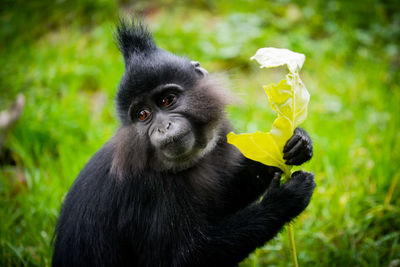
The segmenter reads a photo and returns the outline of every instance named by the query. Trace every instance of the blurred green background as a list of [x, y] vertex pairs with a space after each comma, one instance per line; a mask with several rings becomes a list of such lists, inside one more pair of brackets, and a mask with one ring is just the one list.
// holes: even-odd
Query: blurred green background
[[[315, 173], [318, 186], [311, 204], [294, 225], [300, 266], [400, 266], [400, 183], [399, 179], [400, 145], [400, 5], [395, 1], [295, 0], [264, 1], [256, 0], [213, 1], [209, 0], [183, 1], [162, 0], [156, 1], [115, 2], [106, 0], [43, 1], [1, 0], [0, 8], [0, 111], [11, 106], [18, 93], [25, 95], [25, 105], [22, 115], [12, 127], [0, 128], [0, 266], [45, 266], [50, 264], [52, 235], [62, 200], [76, 176], [94, 152], [112, 136], [117, 126], [114, 97], [123, 69], [123, 62], [112, 35], [118, 15], [143, 14], [150, 26], [160, 47], [201, 62], [211, 72], [221, 72], [229, 76], [231, 88], [243, 103], [228, 108], [228, 113], [238, 133], [269, 129], [275, 117], [268, 105], [261, 86], [283, 78], [284, 71], [260, 70], [257, 63], [248, 61], [258, 48], [269, 46], [286, 48], [306, 54], [306, 61], [301, 75], [311, 94], [308, 118], [303, 126], [314, 140], [315, 157], [302, 168]], [[240, 266], [291, 266], [287, 233], [285, 229], [280, 235], [246, 259]]]

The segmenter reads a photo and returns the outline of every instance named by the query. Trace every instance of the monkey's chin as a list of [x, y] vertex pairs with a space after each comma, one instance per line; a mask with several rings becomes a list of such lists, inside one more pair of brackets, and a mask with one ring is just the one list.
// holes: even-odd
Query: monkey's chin
[[159, 163], [157, 167], [170, 171], [180, 171], [191, 167], [202, 157], [203, 153], [203, 149], [196, 146], [194, 140], [193, 140], [181, 143], [177, 144], [172, 144], [168, 149], [164, 149], [161, 151], [161, 157]]
[[170, 167], [185, 164], [186, 166], [188, 162], [192, 162], [196, 159], [198, 154], [200, 154], [200, 149], [194, 147], [194, 145], [189, 146], [191, 147], [176, 147], [165, 150], [162, 151], [163, 159], [162, 161], [164, 162]]
[[169, 171], [174, 172], [181, 171], [185, 169], [189, 168], [194, 165], [197, 161], [199, 152], [190, 151], [190, 152], [178, 155], [174, 154], [175, 155], [171, 155], [167, 153], [163, 155], [162, 159], [159, 159], [159, 162], [153, 166], [157, 169], [165, 171]]

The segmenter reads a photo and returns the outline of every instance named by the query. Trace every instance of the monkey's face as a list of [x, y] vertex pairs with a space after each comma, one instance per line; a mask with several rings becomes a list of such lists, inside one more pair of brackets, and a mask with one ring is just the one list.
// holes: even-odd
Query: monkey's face
[[[178, 79], [169, 79], [164, 83], [158, 85], [133, 97], [127, 112], [129, 120], [125, 126], [136, 129], [131, 133], [137, 135], [135, 139], [147, 148], [139, 150], [146, 153], [142, 156], [147, 158], [147, 165], [154, 169], [161, 170], [179, 170], [189, 167], [213, 149], [219, 138], [220, 124], [224, 114], [225, 99], [215, 79], [209, 76], [206, 70], [200, 67], [199, 62], [180, 62], [179, 66], [171, 66], [176, 69], [185, 68], [185, 72], [177, 71], [181, 74], [187, 75]], [[169, 76], [164, 72], [157, 72], [158, 75]]]
[[219, 83], [201, 67], [199, 63], [175, 55], [157, 47], [150, 33], [141, 23], [129, 25], [123, 22], [117, 29], [117, 40], [124, 59], [125, 71], [120, 83], [116, 99], [116, 105], [121, 126], [112, 142], [115, 147], [113, 162], [113, 169], [117, 171], [124, 170], [131, 170], [140, 171], [146, 168], [158, 171], [169, 171], [180, 170], [190, 167], [214, 148], [220, 137], [225, 137], [227, 129], [224, 118], [224, 107], [227, 103], [226, 95]]
[[166, 84], [158, 87], [149, 95], [133, 102], [129, 110], [129, 115], [138, 133], [142, 138], [146, 138], [151, 146], [154, 156], [161, 161], [174, 162], [184, 161], [192, 156], [196, 151], [196, 137], [194, 127], [185, 113], [187, 103], [186, 99], [186, 93], [184, 88], [177, 84]]

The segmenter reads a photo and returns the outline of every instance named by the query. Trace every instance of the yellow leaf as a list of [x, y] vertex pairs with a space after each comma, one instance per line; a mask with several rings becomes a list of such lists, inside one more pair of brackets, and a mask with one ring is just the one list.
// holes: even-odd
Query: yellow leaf
[[288, 66], [289, 72], [285, 79], [276, 84], [270, 84], [264, 88], [272, 109], [278, 113], [278, 118], [274, 121], [270, 132], [264, 133], [258, 131], [251, 134], [241, 134], [237, 135], [233, 133], [227, 134], [228, 143], [235, 145], [242, 153], [245, 157], [262, 163], [266, 165], [278, 167], [287, 174], [290, 174], [290, 166], [286, 165], [283, 159], [283, 147], [293, 134], [295, 128], [304, 121], [307, 115], [307, 107], [310, 97], [308, 92], [300, 78], [298, 72], [303, 64], [305, 56], [285, 49], [264, 48], [258, 50], [254, 58], [264, 67], [276, 67], [285, 64]]
[[228, 143], [235, 145], [242, 153], [246, 157], [255, 161], [261, 162], [266, 165], [278, 167], [286, 173], [290, 172], [290, 167], [286, 165], [282, 157], [282, 153], [272, 134], [268, 132], [269, 133], [263, 133], [258, 131], [251, 134], [239, 134], [237, 135], [232, 132], [227, 135]]

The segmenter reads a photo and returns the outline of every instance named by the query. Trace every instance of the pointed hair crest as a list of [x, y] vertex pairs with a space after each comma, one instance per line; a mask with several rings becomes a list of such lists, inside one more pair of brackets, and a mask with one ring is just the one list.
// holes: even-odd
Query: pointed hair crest
[[131, 22], [128, 22], [127, 20], [120, 18], [119, 23], [116, 28], [117, 31], [115, 37], [118, 43], [119, 48], [122, 53], [124, 58], [126, 64], [128, 60], [132, 55], [143, 54], [147, 54], [157, 49], [157, 47], [150, 32], [144, 24], [140, 18], [132, 18]]

